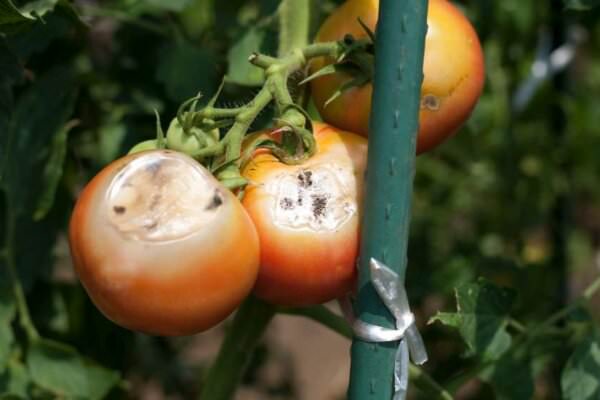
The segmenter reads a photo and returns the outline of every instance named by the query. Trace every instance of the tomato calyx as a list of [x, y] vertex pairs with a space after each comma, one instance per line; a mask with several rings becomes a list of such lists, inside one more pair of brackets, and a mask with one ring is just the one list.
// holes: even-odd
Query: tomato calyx
[[[319, 57], [331, 58], [339, 61], [346, 68], [353, 68], [364, 72], [359, 83], [367, 82], [372, 73], [371, 60], [373, 47], [370, 39], [356, 39], [349, 37], [342, 41], [312, 44], [278, 58], [260, 54], [253, 54], [248, 58], [249, 62], [265, 71], [265, 81], [263, 86], [251, 101], [239, 107], [231, 108], [216, 107], [216, 102], [223, 88], [224, 82], [209, 101], [204, 106], [199, 106], [203, 95], [199, 94], [182, 103], [175, 118], [170, 122], [165, 139], [162, 133], [157, 133], [157, 141], [149, 141], [138, 145], [131, 151], [140, 151], [155, 148], [166, 148], [187, 154], [205, 166], [227, 187], [231, 189], [243, 188], [248, 182], [240, 175], [240, 169], [251, 153], [258, 148], [267, 148], [281, 161], [286, 164], [300, 164], [316, 153], [316, 142], [313, 136], [312, 124], [306, 111], [300, 106], [295, 104], [288, 87], [290, 76], [296, 72], [305, 70], [310, 60]], [[252, 145], [253, 149], [248, 152], [242, 152], [243, 143], [249, 128], [261, 111], [273, 102], [275, 108], [274, 128], [281, 133], [280, 140], [264, 140]], [[301, 85], [310, 81], [310, 77], [297, 84]]]
[[338, 74], [342, 74], [350, 77], [325, 101], [324, 106], [326, 107], [344, 93], [351, 89], [363, 86], [369, 83], [373, 80], [374, 72], [374, 43], [375, 35], [359, 17], [359, 22], [367, 34], [367, 38], [356, 39], [353, 35], [348, 34], [344, 36], [343, 40], [338, 42], [342, 50], [339, 56], [332, 63], [328, 63], [323, 67], [319, 69], [301, 82], [304, 84], [327, 75]]

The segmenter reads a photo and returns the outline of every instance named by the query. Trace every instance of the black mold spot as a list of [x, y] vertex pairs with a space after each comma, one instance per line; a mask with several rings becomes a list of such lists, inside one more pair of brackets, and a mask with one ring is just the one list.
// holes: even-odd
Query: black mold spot
[[221, 194], [218, 189], [216, 189], [214, 194], [208, 205], [205, 208], [207, 211], [216, 209], [222, 205], [223, 203], [223, 199]]
[[292, 199], [286, 197], [280, 200], [280, 207], [285, 210], [293, 209], [294, 207]]
[[125, 213], [126, 211], [126, 207], [122, 206], [114, 206], [113, 209], [116, 214], [121, 215]]
[[326, 195], [320, 194], [316, 194], [311, 196], [312, 202], [312, 212], [314, 217], [317, 218], [324, 216], [326, 212], [328, 199]]
[[307, 188], [313, 185], [312, 175], [312, 171], [303, 171], [298, 174], [297, 178], [298, 180], [299, 186], [303, 188]]

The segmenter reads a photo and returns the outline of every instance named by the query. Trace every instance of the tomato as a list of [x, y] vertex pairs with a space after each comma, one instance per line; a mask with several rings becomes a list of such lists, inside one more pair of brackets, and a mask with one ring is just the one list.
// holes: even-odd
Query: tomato
[[[424, 58], [424, 79], [421, 90], [420, 127], [417, 144], [417, 154], [431, 149], [456, 132], [471, 113], [481, 93], [484, 82], [484, 61], [481, 46], [475, 30], [465, 16], [447, 0], [429, 0], [427, 21], [428, 25]], [[311, 86], [314, 101], [321, 115], [326, 122], [344, 129], [367, 136], [369, 128], [369, 116], [371, 108], [372, 85], [368, 84], [346, 91], [338, 98], [325, 107], [325, 103], [342, 84], [351, 78], [342, 74], [323, 76], [313, 81]], [[378, 0], [348, 0], [332, 13], [320, 28], [316, 40], [320, 42], [340, 40], [348, 33], [356, 37], [367, 36], [357, 21], [359, 17], [373, 30], [376, 26], [378, 12]], [[312, 65], [313, 72], [333, 61], [321, 58], [316, 60]]]
[[362, 197], [363, 177], [366, 165], [367, 143], [365, 139], [357, 135], [339, 130], [325, 124], [315, 123], [314, 127], [317, 150], [315, 155], [300, 165], [285, 165], [267, 151], [258, 152], [242, 171], [249, 182], [242, 202], [256, 226], [260, 240], [261, 251], [260, 268], [255, 291], [257, 296], [271, 303], [288, 306], [300, 306], [317, 304], [340, 297], [351, 290], [355, 281]]
[[252, 222], [237, 198], [217, 181], [207, 170], [188, 156], [169, 150], [153, 150], [128, 155], [109, 164], [84, 188], [75, 206], [70, 223], [69, 238], [72, 256], [77, 274], [94, 303], [109, 319], [129, 329], [160, 335], [188, 335], [210, 328], [230, 314], [251, 291], [257, 276], [259, 261], [258, 237]]

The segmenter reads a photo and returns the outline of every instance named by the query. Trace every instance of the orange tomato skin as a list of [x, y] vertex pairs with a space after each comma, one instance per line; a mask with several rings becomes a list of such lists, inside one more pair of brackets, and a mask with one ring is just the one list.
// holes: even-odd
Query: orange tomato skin
[[[427, 21], [428, 25], [423, 66], [424, 78], [421, 90], [420, 126], [417, 144], [417, 154], [430, 150], [455, 133], [469, 116], [482, 92], [485, 72], [483, 52], [476, 32], [466, 17], [448, 0], [429, 0]], [[341, 128], [367, 136], [369, 128], [369, 116], [371, 108], [372, 85], [369, 84], [349, 90], [325, 107], [325, 103], [332, 95], [349, 77], [342, 74], [322, 76], [313, 81], [311, 87], [314, 101], [321, 115], [326, 122]], [[347, 32], [355, 37], [365, 37], [365, 33], [357, 21], [359, 17], [374, 31], [378, 14], [379, 0], [348, 0], [332, 13], [321, 27], [316, 38], [317, 42], [340, 40]], [[322, 58], [314, 61], [312, 65], [313, 72], [333, 61]]]
[[[355, 265], [359, 242], [359, 228], [363, 180], [366, 163], [367, 144], [365, 138], [316, 122], [314, 128], [318, 149], [316, 154], [301, 165], [285, 165], [268, 152], [259, 151], [244, 169], [243, 174], [250, 181], [242, 202], [257, 228], [261, 249], [261, 264], [254, 294], [270, 303], [287, 306], [303, 306], [323, 303], [343, 295], [352, 289], [356, 275]], [[329, 199], [342, 199], [353, 212], [337, 211], [343, 215], [338, 225], [323, 229], [311, 229], [307, 226], [297, 227], [289, 226], [295, 214], [292, 208], [290, 220], [278, 217], [278, 201], [282, 200], [277, 194], [277, 184], [283, 177], [297, 177], [309, 170], [318, 187], [318, 179], [326, 179], [322, 187], [330, 189]], [[304, 197], [306, 202], [319, 196], [318, 191]], [[293, 187], [282, 190], [289, 190], [301, 197], [302, 190]], [[331, 182], [343, 182], [338, 191]], [[299, 201], [289, 196], [297, 207]], [[338, 178], [330, 177], [340, 171]]]
[[77, 274], [92, 300], [107, 318], [126, 328], [151, 334], [168, 336], [193, 334], [210, 328], [228, 316], [252, 290], [258, 270], [259, 252], [258, 237], [251, 221], [237, 198], [225, 188], [221, 191], [223, 198], [219, 214], [205, 228], [176, 239], [154, 242], [134, 240], [125, 236], [108, 221], [104, 212], [107, 189], [119, 172], [138, 157], [158, 152], [175, 153], [162, 150], [127, 155], [111, 163], [92, 179], [80, 194], [70, 220], [69, 237], [71, 252]]

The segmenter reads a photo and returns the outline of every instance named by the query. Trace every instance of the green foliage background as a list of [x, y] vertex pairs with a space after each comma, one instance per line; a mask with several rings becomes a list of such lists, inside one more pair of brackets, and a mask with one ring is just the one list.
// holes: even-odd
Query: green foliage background
[[[559, 399], [588, 400], [600, 398], [600, 336], [593, 306], [575, 298], [597, 276], [600, 239], [600, 107], [600, 26], [594, 1], [564, 1], [478, 0], [460, 4], [479, 32], [485, 52], [487, 70], [486, 89], [472, 117], [454, 139], [418, 159], [409, 254], [408, 288], [419, 319], [439, 321], [421, 326], [431, 357], [426, 370], [453, 393], [471, 378], [478, 378], [470, 391], [458, 391], [457, 399]], [[156, 338], [128, 332], [107, 321], [92, 305], [80, 285], [73, 278], [66, 251], [66, 232], [69, 215], [79, 189], [103, 166], [126, 152], [134, 143], [155, 137], [154, 109], [167, 120], [173, 116], [179, 103], [200, 91], [210, 97], [227, 74], [221, 105], [236, 105], [250, 99], [264, 77], [246, 62], [250, 52], [276, 53], [278, 36], [277, 0], [130, 0], [92, 1], [40, 0], [28, 2], [0, 1], [0, 390], [0, 399], [47, 398], [115, 399], [136, 396], [129, 376], [153, 377], [175, 398], [194, 398], [203, 384], [200, 377], [205, 365], [184, 369], [179, 356], [187, 341]], [[537, 78], [533, 71], [542, 71], [552, 49], [561, 46], [576, 53], [571, 63], [557, 74]], [[339, 1], [312, 1], [312, 32]], [[252, 385], [252, 373], [269, 355], [267, 342], [245, 381]], [[294, 387], [286, 387], [276, 398], [294, 399]], [[255, 128], [268, 125], [270, 112], [263, 113]], [[26, 296], [29, 313], [19, 307], [21, 295]], [[11, 272], [18, 274], [20, 285], [14, 286]], [[554, 318], [567, 304], [575, 304]]]

